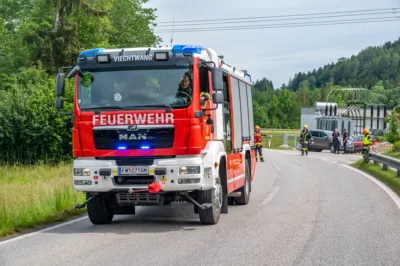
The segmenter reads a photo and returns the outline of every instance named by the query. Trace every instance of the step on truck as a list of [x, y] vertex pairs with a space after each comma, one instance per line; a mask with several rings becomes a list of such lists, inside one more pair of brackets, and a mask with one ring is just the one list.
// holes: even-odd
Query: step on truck
[[[221, 214], [228, 214], [228, 205], [246, 205], [249, 201], [256, 166], [254, 144], [254, 127], [251, 85], [251, 78], [248, 73], [228, 64], [214, 50], [196, 45], [175, 45], [171, 47], [150, 48], [92, 49], [83, 51], [79, 54], [76, 65], [69, 67], [61, 67], [56, 79], [56, 109], [64, 108], [65, 78], [75, 78], [73, 113], [72, 146], [74, 159], [73, 164], [73, 186], [77, 191], [86, 193], [86, 201], [75, 208], [86, 208], [90, 221], [94, 224], [106, 224], [112, 222], [114, 215], [123, 214], [135, 214], [135, 206], [160, 206], [182, 201], [191, 203], [202, 224], [217, 224]], [[69, 71], [68, 76], [64, 74], [65, 68]]]

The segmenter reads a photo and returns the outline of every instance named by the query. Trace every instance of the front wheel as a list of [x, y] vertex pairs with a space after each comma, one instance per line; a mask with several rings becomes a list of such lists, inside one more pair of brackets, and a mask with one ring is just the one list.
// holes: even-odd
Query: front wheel
[[[112, 222], [114, 215], [114, 211], [112, 207], [111, 206], [112, 198], [111, 196], [107, 194], [103, 195], [104, 194], [100, 194], [87, 203], [87, 211], [89, 218], [93, 225], [94, 224], [108, 224]], [[87, 199], [93, 196], [89, 193], [86, 194]]]
[[199, 200], [198, 200], [200, 204], [204, 204], [211, 203], [211, 207], [205, 208], [207, 209], [202, 209], [198, 208], [199, 217], [202, 224], [212, 225], [218, 223], [220, 217], [223, 199], [223, 192], [220, 175], [218, 172], [218, 176], [216, 179], [216, 187], [212, 189], [201, 191], [199, 191]]

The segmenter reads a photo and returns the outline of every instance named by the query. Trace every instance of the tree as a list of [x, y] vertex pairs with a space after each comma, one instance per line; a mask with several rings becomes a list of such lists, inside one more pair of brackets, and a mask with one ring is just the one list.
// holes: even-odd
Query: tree
[[162, 41], [162, 40], [151, 32], [150, 25], [155, 19], [154, 9], [148, 8], [144, 8], [141, 6], [149, 1], [147, 0], [114, 0], [114, 4], [110, 12], [110, 20], [113, 26], [110, 35], [109, 42], [115, 46], [124, 47], [128, 47], [151, 46]]
[[389, 123], [389, 132], [387, 135], [387, 141], [393, 144], [399, 141], [400, 141], [399, 127], [400, 125], [400, 114], [397, 110], [399, 107], [400, 109], [400, 104], [392, 109], [392, 112], [388, 114], [387, 115], [385, 119], [386, 123]]
[[[159, 39], [150, 29], [148, 25], [155, 19], [154, 10], [142, 8], [143, 1], [113, 0], [109, 1], [103, 0], [0, 0], [0, 159], [0, 163], [14, 163], [34, 164], [40, 162], [55, 163], [71, 158], [71, 116], [61, 116], [54, 107], [55, 97], [54, 91], [55, 83], [54, 75], [58, 67], [74, 64], [81, 50], [98, 47], [110, 47], [123, 46], [127, 47], [144, 46], [154, 46]], [[74, 79], [66, 80], [65, 111], [72, 111]]]

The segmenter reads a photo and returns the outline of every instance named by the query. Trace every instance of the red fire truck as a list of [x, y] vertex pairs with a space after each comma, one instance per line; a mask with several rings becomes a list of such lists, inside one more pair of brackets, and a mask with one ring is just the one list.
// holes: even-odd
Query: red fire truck
[[86, 193], [86, 201], [75, 208], [87, 208], [89, 219], [94, 224], [106, 224], [111, 222], [116, 214], [135, 214], [135, 206], [163, 205], [185, 201], [193, 204], [202, 224], [218, 224], [220, 214], [228, 214], [228, 205], [248, 205], [256, 165], [254, 147], [254, 126], [250, 75], [228, 64], [214, 50], [195, 45], [176, 45], [172, 47], [155, 48], [93, 49], [81, 52], [75, 65], [66, 77], [61, 70], [56, 79], [56, 108], [61, 109], [64, 105], [65, 78], [71, 78], [75, 78], [72, 141], [74, 159], [73, 166], [73, 183], [75, 190]]

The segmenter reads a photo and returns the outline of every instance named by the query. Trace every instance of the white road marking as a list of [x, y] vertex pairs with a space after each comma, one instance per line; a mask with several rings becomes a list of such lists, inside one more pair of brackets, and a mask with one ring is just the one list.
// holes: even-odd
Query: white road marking
[[278, 185], [276, 186], [275, 186], [271, 193], [258, 205], [261, 206], [266, 206], [264, 205], [268, 204], [269, 201], [272, 200], [272, 199], [277, 193], [280, 188], [280, 186]]
[[53, 230], [61, 227], [75, 223], [83, 220], [88, 219], [88, 216], [85, 216], [66, 222], [53, 226], [36, 231], [28, 234], [26, 234], [16, 237], [3, 241], [0, 242], [0, 246], [3, 245], [16, 241], [32, 236], [45, 232]]
[[280, 169], [278, 165], [274, 164], [272, 166], [278, 171], [280, 171]]
[[350, 166], [349, 165], [341, 164], [343, 166], [357, 172], [366, 177], [377, 185], [387, 193], [392, 199], [398, 207], [400, 210], [400, 199], [398, 195], [390, 189], [387, 185], [383, 183], [379, 180], [372, 176], [360, 170]]
[[333, 163], [337, 164], [337, 162], [335, 161], [330, 161]]
[[[275, 184], [277, 184], [273, 189], [269, 195], [260, 203], [257, 205], [261, 206], [264, 206], [276, 195], [280, 188], [280, 187], [277, 181], [278, 177], [277, 177], [274, 183]], [[278, 171], [280, 171], [280, 169], [278, 165], [274, 164], [273, 163], [273, 167]]]

